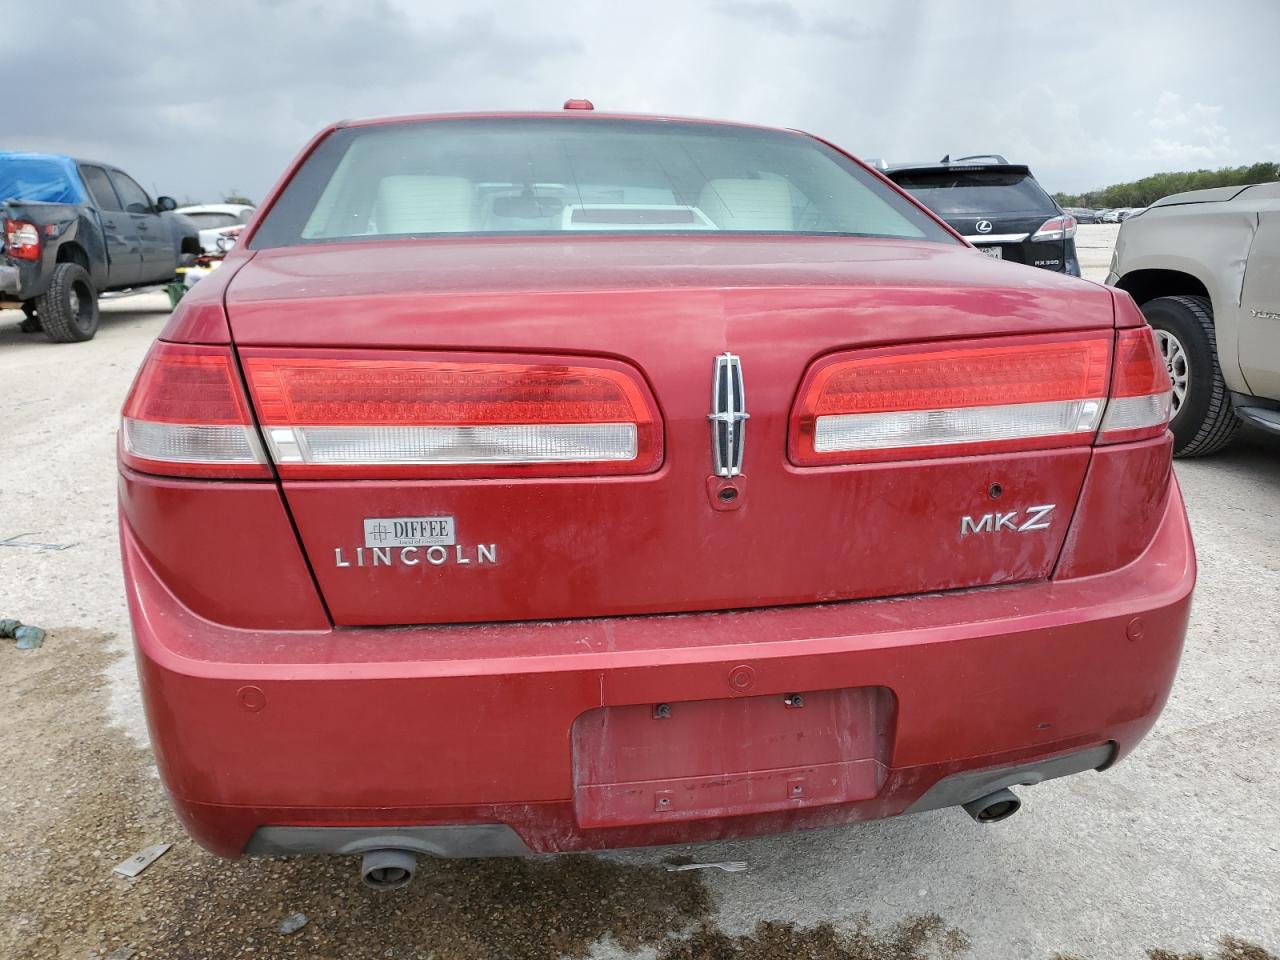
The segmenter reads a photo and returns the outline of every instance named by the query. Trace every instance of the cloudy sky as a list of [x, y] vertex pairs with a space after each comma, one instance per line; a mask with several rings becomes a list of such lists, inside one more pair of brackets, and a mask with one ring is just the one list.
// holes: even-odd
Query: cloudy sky
[[556, 109], [569, 96], [589, 96], [599, 109], [728, 118], [810, 130], [862, 156], [904, 160], [994, 151], [1030, 164], [1047, 189], [1075, 192], [1159, 171], [1280, 160], [1280, 2], [1276, 0], [1078, 0], [1074, 3], [790, 0], [599, 0], [436, 0], [224, 0], [203, 4], [135, 0], [6, 2], [0, 148], [66, 152], [116, 162], [153, 190], [186, 199], [216, 200], [233, 188], [258, 200], [309, 136], [330, 121], [347, 117], [479, 109]]

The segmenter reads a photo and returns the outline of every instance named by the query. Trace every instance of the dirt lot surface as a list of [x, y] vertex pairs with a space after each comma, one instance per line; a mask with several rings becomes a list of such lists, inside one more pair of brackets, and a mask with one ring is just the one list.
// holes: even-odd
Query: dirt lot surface
[[[591, 857], [426, 864], [408, 890], [376, 895], [360, 886], [351, 859], [220, 862], [193, 846], [169, 812], [150, 762], [132, 667], [116, 546], [113, 456], [117, 412], [134, 370], [168, 312], [161, 297], [147, 296], [111, 304], [97, 340], [63, 347], [17, 331], [18, 313], [0, 312], [0, 428], [7, 467], [0, 485], [0, 597], [0, 617], [17, 617], [51, 631], [42, 649], [24, 652], [0, 643], [0, 958], [369, 957], [424, 958], [640, 957], [667, 960], [850, 960], [939, 957], [981, 960], [1117, 959], [1264, 958], [1280, 949], [1280, 523], [1280, 442], [1249, 433], [1222, 456], [1178, 465], [1197, 540], [1202, 574], [1182, 669], [1165, 717], [1134, 756], [1105, 775], [1084, 775], [1026, 790], [1024, 812], [1002, 825], [980, 828], [956, 810], [781, 837]], [[1081, 227], [1079, 245], [1087, 276], [1105, 276], [1115, 227]], [[660, 863], [673, 856], [749, 862], [745, 874], [671, 874]], [[134, 881], [115, 876], [110, 868], [140, 848], [159, 841], [174, 846]], [[296, 934], [280, 933], [280, 923], [300, 912], [309, 920]]]

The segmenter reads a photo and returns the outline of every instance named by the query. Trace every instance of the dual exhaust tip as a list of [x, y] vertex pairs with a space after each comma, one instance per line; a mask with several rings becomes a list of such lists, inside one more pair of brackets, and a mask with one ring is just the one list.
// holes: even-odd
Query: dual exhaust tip
[[[377, 890], [391, 890], [406, 886], [412, 879], [417, 868], [418, 858], [414, 852], [402, 849], [384, 848], [366, 851], [363, 855], [361, 865], [361, 878], [368, 887]], [[977, 823], [995, 823], [1009, 818], [1021, 808], [1021, 800], [1007, 787], [964, 804], [963, 809]]]

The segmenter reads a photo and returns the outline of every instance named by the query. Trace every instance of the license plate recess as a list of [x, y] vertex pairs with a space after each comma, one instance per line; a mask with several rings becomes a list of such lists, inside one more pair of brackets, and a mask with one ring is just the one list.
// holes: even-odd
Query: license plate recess
[[573, 728], [575, 814], [582, 827], [601, 827], [732, 816], [870, 799], [883, 787], [894, 711], [893, 694], [880, 686], [725, 699], [602, 707], [581, 714]]

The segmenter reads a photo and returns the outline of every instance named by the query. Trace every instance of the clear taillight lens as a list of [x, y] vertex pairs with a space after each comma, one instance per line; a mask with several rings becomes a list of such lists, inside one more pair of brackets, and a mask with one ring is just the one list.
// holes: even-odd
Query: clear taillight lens
[[242, 350], [246, 375], [270, 452], [282, 477], [529, 476], [642, 473], [657, 469], [662, 459], [661, 423], [650, 393], [633, 369], [610, 361], [528, 357], [512, 358], [377, 353], [358, 351], [300, 357], [294, 351]]
[[1156, 346], [1151, 328], [1146, 325], [1118, 331], [1113, 386], [1098, 438], [1100, 443], [1124, 442], [1159, 436], [1164, 433], [1172, 413], [1172, 387], [1167, 371]]
[[1077, 222], [1073, 216], [1065, 214], [1051, 219], [1044, 222], [1031, 237], [1031, 241], [1059, 241], [1075, 237]]
[[121, 458], [126, 466], [145, 472], [169, 475], [229, 478], [263, 478], [271, 476], [243, 391], [230, 348], [156, 342], [146, 357], [124, 406], [120, 437]]
[[926, 348], [891, 348], [854, 355], [839, 354], [818, 361], [805, 376], [792, 417], [788, 451], [792, 462], [803, 466], [920, 458], [1089, 444], [1099, 424], [1106, 400], [1112, 338], [1110, 333], [1071, 337], [1006, 338]]
[[7, 219], [4, 227], [6, 251], [10, 256], [18, 259], [35, 260], [40, 258], [40, 234], [35, 224], [25, 221]]

